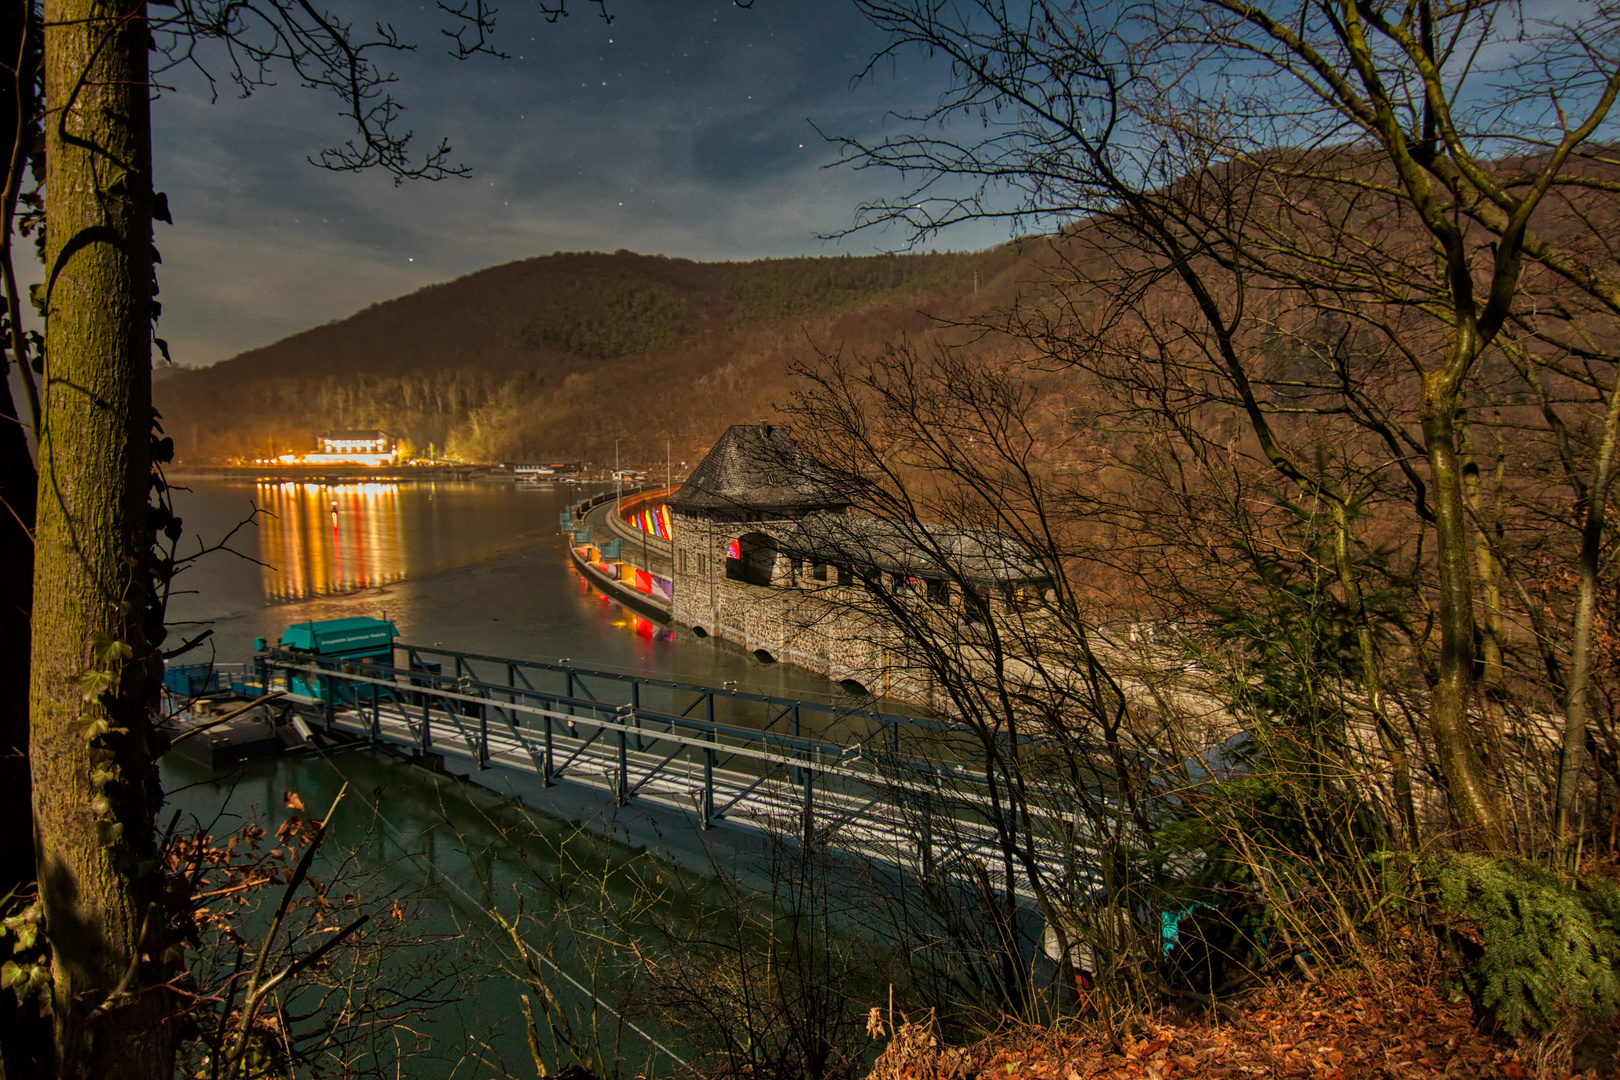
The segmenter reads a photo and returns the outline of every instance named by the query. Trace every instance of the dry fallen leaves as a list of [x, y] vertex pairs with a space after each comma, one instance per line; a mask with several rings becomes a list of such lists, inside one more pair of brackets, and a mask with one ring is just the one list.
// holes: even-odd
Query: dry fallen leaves
[[899, 1025], [868, 1080], [1095, 1080], [1246, 1080], [1257, 1077], [1300, 1077], [1315, 1080], [1436, 1080], [1465, 1077], [1508, 1080], [1620, 1076], [1620, 1054], [1576, 1074], [1548, 1063], [1555, 1058], [1533, 1044], [1501, 1044], [1475, 1031], [1467, 1002], [1451, 1002], [1409, 973], [1382, 972], [1378, 980], [1348, 975], [1312, 985], [1276, 984], [1228, 1001], [1246, 1021], [1241, 1029], [1205, 1015], [1162, 1015], [1138, 1018], [1124, 1034], [1076, 1024], [1060, 1029], [1014, 1028], [968, 1047], [950, 1048], [939, 1041], [932, 1020]]

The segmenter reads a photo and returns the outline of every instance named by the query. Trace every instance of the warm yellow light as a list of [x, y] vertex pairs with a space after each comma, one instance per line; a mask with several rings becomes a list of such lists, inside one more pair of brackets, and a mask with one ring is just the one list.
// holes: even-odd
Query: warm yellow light
[[388, 453], [353, 452], [313, 453], [302, 456], [302, 463], [313, 465], [333, 465], [348, 464], [375, 467], [382, 467], [392, 464], [394, 460], [393, 455]]

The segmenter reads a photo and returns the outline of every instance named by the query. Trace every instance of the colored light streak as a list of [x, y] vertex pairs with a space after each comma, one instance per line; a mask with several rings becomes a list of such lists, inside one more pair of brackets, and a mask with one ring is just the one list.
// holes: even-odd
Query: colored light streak
[[636, 510], [625, 517], [627, 524], [640, 531], [664, 540], [672, 539], [672, 527], [668, 507], [663, 503], [659, 503], [654, 506]]

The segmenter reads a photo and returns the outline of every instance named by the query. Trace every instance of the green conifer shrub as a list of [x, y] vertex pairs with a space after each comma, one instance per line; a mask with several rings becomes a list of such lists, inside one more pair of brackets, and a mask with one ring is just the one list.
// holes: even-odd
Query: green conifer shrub
[[1620, 947], [1620, 887], [1608, 879], [1590, 878], [1570, 883], [1529, 862], [1471, 854], [1453, 854], [1440, 865], [1435, 876], [1440, 907], [1455, 919], [1466, 920], [1477, 933], [1483, 953], [1467, 975], [1468, 989], [1476, 1004], [1506, 1032], [1515, 1035], [1526, 1029], [1545, 1032], [1570, 1010], [1607, 1018], [1620, 1000], [1620, 979], [1614, 967]]

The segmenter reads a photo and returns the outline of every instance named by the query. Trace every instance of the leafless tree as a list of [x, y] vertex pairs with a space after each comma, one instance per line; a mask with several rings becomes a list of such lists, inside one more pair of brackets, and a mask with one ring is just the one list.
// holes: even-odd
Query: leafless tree
[[[149, 103], [164, 65], [187, 64], [217, 73], [244, 92], [264, 86], [275, 69], [336, 95], [355, 136], [313, 158], [328, 169], [382, 168], [401, 180], [456, 174], [446, 143], [416, 158], [382, 57], [408, 47], [386, 24], [367, 33], [309, 3], [128, 0], [50, 0], [12, 5], [3, 24], [5, 77], [0, 89], [9, 149], [0, 252], [7, 358], [26, 390], [27, 416], [0, 397], [4, 543], [28, 542], [28, 556], [4, 560], [6, 626], [29, 625], [28, 640], [8, 639], [8, 656], [30, 655], [27, 742], [17, 699], [0, 705], [0, 743], [13, 782], [27, 760], [29, 816], [21, 819], [23, 786], [7, 782], [3, 893], [8, 918], [44, 928], [34, 943], [48, 945], [50, 978], [45, 991], [55, 1032], [47, 1047], [20, 1010], [0, 1009], [7, 1060], [52, 1061], [59, 1075], [168, 1076], [174, 1067], [171, 1029], [163, 1026], [174, 960], [162, 911], [170, 899], [152, 825], [162, 799], [154, 763], [162, 748], [152, 723], [165, 634], [160, 597], [170, 564], [154, 550], [155, 531], [174, 539], [180, 522], [164, 515], [162, 466], [175, 452], [151, 408], [150, 371], [158, 316], [153, 221], [168, 219], [167, 199], [153, 189]], [[13, 258], [13, 231], [35, 234], [49, 273], [31, 301], [45, 322], [43, 337], [25, 335]], [[453, 55], [489, 54], [495, 12], [481, 0], [439, 5]], [[32, 427], [38, 463], [38, 500], [22, 496], [33, 467], [22, 424]], [[16, 837], [33, 838], [34, 881], [17, 870], [27, 859]]]
[[[1563, 762], [1551, 811], [1567, 828], [1582, 781], [1590, 724], [1592, 614], [1611, 531], [1606, 523], [1612, 452], [1605, 440], [1616, 377], [1605, 356], [1616, 299], [1601, 209], [1614, 187], [1608, 140], [1620, 73], [1612, 12], [1598, 6], [1546, 21], [1509, 2], [1467, 5], [1199, 0], [1094, 12], [1038, 2], [1034, 3], [862, 2], [869, 19], [893, 36], [885, 57], [919, 48], [952, 65], [953, 85], [913, 129], [876, 142], [843, 142], [854, 165], [905, 169], [904, 194], [864, 209], [864, 221], [903, 221], [921, 236], [965, 218], [997, 216], [1072, 233], [1064, 303], [1018, 325], [1048, 359], [1117, 373], [1133, 351], [1171, 361], [1179, 374], [1164, 385], [1233, 411], [1245, 447], [1335, 521], [1337, 590], [1352, 614], [1364, 607], [1355, 550], [1371, 490], [1387, 519], [1404, 503], [1402, 534], [1425, 549], [1419, 602], [1433, 632], [1417, 640], [1417, 663], [1431, 684], [1422, 727], [1463, 845], [1501, 852], [1510, 842], [1480, 694], [1476, 631], [1483, 620], [1497, 648], [1498, 598], [1506, 563], [1475, 519], [1466, 424], [1501, 396], [1501, 372], [1582, 385], [1580, 440], [1570, 440], [1566, 482], [1577, 487], [1574, 611], [1556, 619]], [[1380, 704], [1384, 665], [1369, 629], [1358, 633], [1364, 679], [1393, 757], [1399, 729]], [[1312, 459], [1315, 432], [1325, 427], [1355, 436], [1352, 474], [1331, 475]], [[1265, 341], [1280, 337], [1315, 339], [1313, 362], [1291, 371], [1267, 358]], [[1557, 442], [1558, 417], [1537, 422]]]

